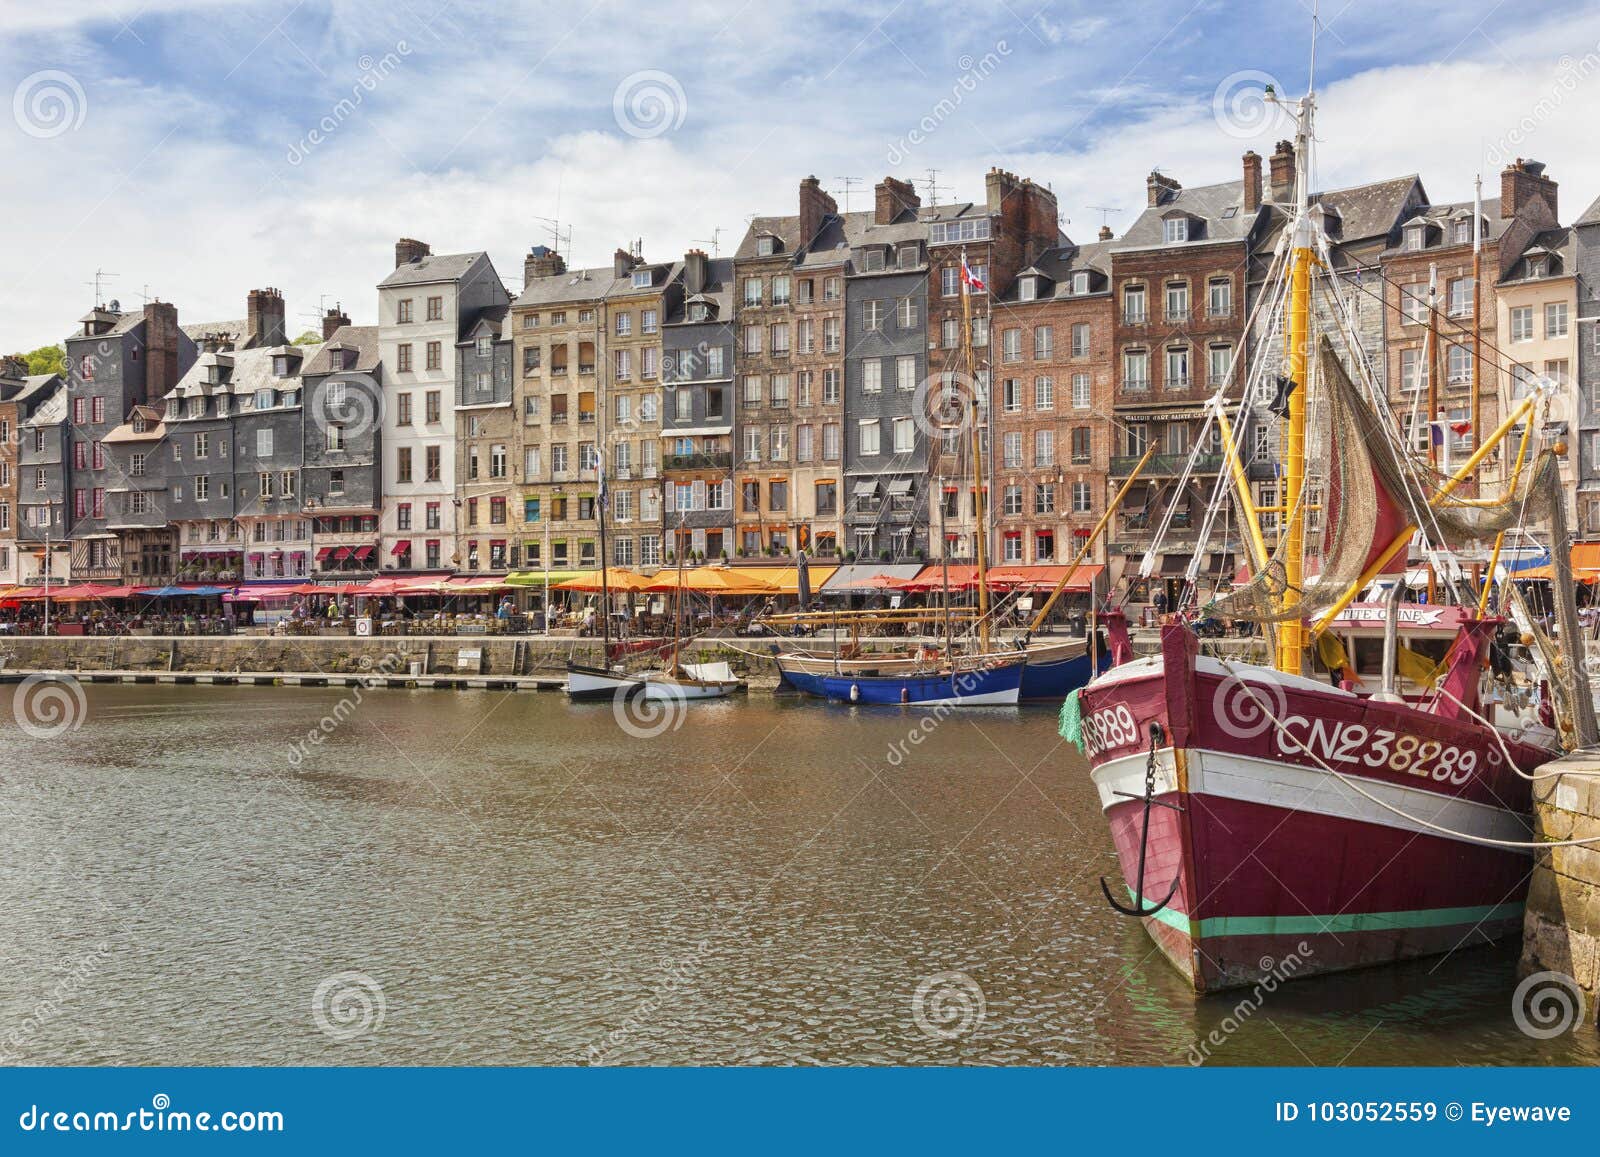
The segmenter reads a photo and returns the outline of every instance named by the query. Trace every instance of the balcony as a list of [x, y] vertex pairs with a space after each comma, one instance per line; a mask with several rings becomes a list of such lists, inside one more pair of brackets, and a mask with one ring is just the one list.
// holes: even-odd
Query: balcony
[[665, 455], [663, 465], [666, 470], [687, 470], [706, 469], [727, 470], [732, 468], [733, 456], [731, 451], [673, 454]]
[[[1141, 474], [1143, 478], [1180, 476], [1184, 471], [1190, 456], [1186, 454], [1159, 454], [1151, 457]], [[1142, 455], [1112, 456], [1110, 463], [1110, 476], [1115, 477], [1127, 477], [1139, 463]], [[1196, 474], [1212, 474], [1221, 469], [1224, 459], [1221, 454], [1208, 454], [1199, 456], [1194, 468]]]
[[1165, 312], [1165, 318], [1168, 323], [1179, 324], [1184, 324], [1190, 321], [1190, 311], [1186, 308], [1168, 308]]
[[1136, 311], [1124, 311], [1123, 316], [1123, 324], [1133, 326], [1141, 326], [1148, 323], [1148, 316], [1146, 312], [1142, 310]]
[[1191, 384], [1191, 378], [1186, 374], [1181, 375], [1168, 375], [1164, 382], [1164, 388], [1168, 390], [1186, 390], [1190, 388]]

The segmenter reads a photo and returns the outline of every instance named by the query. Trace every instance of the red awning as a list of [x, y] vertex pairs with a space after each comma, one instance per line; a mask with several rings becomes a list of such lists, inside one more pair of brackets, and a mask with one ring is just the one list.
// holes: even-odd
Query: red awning
[[352, 548], [346, 547], [340, 547], [335, 550], [333, 557], [334, 561], [345, 561], [349, 559], [353, 553]]
[[332, 547], [324, 547], [317, 550], [316, 557], [317, 562], [325, 562], [330, 556], [334, 554], [336, 548]]
[[398, 556], [399, 555], [409, 554], [411, 550], [411, 543], [408, 539], [396, 543], [392, 550], [392, 555]]
[[372, 554], [375, 549], [374, 545], [363, 545], [355, 550], [353, 556], [358, 561], [367, 559]]
[[249, 557], [251, 562], [259, 564], [264, 560], [265, 556], [263, 553], [257, 552], [252, 552]]

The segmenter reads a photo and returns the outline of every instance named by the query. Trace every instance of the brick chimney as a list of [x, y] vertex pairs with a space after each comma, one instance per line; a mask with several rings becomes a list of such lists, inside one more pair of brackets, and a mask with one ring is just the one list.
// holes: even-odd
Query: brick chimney
[[1294, 193], [1296, 159], [1294, 145], [1287, 139], [1278, 141], [1270, 160], [1270, 174], [1271, 196], [1275, 204], [1286, 204], [1293, 201]]
[[152, 301], [144, 305], [145, 377], [143, 402], [148, 405], [165, 396], [177, 383], [180, 377], [178, 356], [179, 333], [176, 307], [170, 303]]
[[1149, 207], [1156, 207], [1169, 201], [1182, 189], [1181, 182], [1153, 169], [1147, 178], [1147, 202]]
[[401, 238], [395, 244], [395, 269], [431, 254], [431, 248], [427, 243], [408, 238]]
[[8, 355], [0, 359], [0, 380], [16, 383], [20, 383], [29, 373], [28, 363], [24, 358], [13, 355]]
[[920, 198], [911, 184], [886, 175], [875, 187], [874, 223], [881, 225], [892, 224], [905, 212], [915, 213], [920, 207]]
[[565, 272], [566, 268], [565, 262], [559, 253], [543, 245], [532, 246], [524, 264], [524, 289], [536, 278], [554, 276]]
[[1553, 226], [1557, 223], [1558, 184], [1544, 175], [1545, 165], [1535, 160], [1518, 158], [1502, 171], [1500, 213], [1503, 218], [1526, 216]]
[[342, 306], [336, 304], [334, 308], [328, 310], [322, 321], [322, 334], [324, 342], [330, 340], [338, 329], [351, 324], [350, 318], [342, 312]]
[[687, 252], [685, 256], [684, 281], [685, 292], [690, 295], [698, 294], [706, 290], [708, 263], [706, 253], [697, 249]]
[[1243, 153], [1243, 208], [1247, 214], [1256, 212], [1260, 207], [1262, 200], [1262, 158], [1253, 149]]
[[813, 241], [827, 217], [837, 215], [838, 210], [835, 199], [821, 188], [818, 178], [813, 175], [801, 180], [799, 184], [798, 214], [799, 235], [798, 242], [800, 246], [807, 246]]
[[1111, 227], [1107, 224], [1102, 224], [1098, 231], [1098, 240], [1103, 241], [1109, 241], [1113, 239], [1114, 235]]
[[247, 296], [247, 319], [245, 340], [247, 345], [253, 340], [257, 347], [284, 345], [287, 341], [285, 330], [285, 303], [280, 291], [273, 288], [251, 290]]
[[614, 276], [619, 279], [629, 276], [634, 267], [638, 262], [631, 251], [619, 247], [614, 253]]

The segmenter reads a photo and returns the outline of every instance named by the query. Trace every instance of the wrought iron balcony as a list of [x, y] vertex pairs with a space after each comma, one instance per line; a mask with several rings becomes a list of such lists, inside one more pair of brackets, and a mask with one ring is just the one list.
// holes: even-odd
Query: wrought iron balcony
[[[1140, 477], [1168, 477], [1181, 475], [1186, 467], [1190, 454], [1158, 454], [1151, 457]], [[1110, 476], [1115, 477], [1127, 477], [1138, 464], [1143, 455], [1113, 456], [1110, 463]], [[1214, 474], [1221, 469], [1224, 460], [1221, 454], [1200, 455], [1194, 466], [1195, 474]]]

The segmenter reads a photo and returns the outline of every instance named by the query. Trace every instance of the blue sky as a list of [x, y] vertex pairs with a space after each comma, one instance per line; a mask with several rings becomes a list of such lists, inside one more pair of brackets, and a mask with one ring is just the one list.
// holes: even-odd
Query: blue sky
[[[27, 348], [62, 336], [90, 302], [95, 268], [114, 271], [108, 294], [135, 305], [145, 292], [178, 302], [182, 320], [237, 317], [250, 287], [283, 288], [293, 322], [307, 324], [323, 296], [368, 321], [397, 235], [421, 237], [441, 252], [485, 248], [514, 284], [527, 246], [546, 240], [549, 216], [571, 229], [573, 260], [595, 265], [635, 238], [659, 261], [716, 236], [727, 253], [753, 213], [792, 212], [797, 179], [813, 172], [843, 200], [844, 177], [859, 178], [851, 204], [865, 206], [872, 182], [890, 173], [924, 184], [933, 168], [940, 200], [981, 197], [983, 173], [995, 163], [1053, 186], [1073, 236], [1091, 239], [1106, 205], [1119, 231], [1136, 215], [1153, 165], [1192, 185], [1234, 177], [1244, 148], [1267, 152], [1283, 131], [1253, 100], [1265, 77], [1296, 94], [1306, 83], [1310, 4], [1001, 2], [979, 5], [865, 2], [628, 4], [231, 0], [0, 1], [0, 84], [13, 95], [11, 119], [0, 119], [0, 157], [8, 174], [0, 232], [11, 275], [0, 281], [0, 349]], [[1550, 164], [1569, 220], [1600, 192], [1600, 157], [1586, 147], [1600, 104], [1600, 14], [1593, 5], [1328, 1], [1318, 55], [1324, 187], [1419, 171], [1435, 199], [1465, 197], [1478, 170], [1492, 193], [1503, 160], [1529, 154]]]

